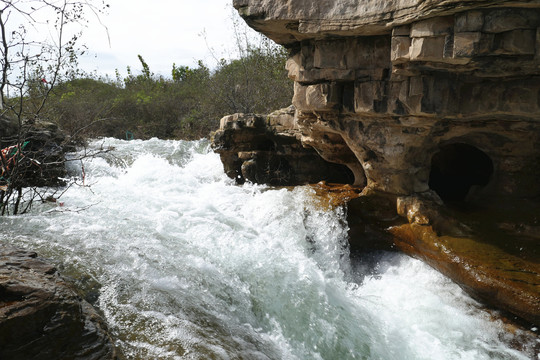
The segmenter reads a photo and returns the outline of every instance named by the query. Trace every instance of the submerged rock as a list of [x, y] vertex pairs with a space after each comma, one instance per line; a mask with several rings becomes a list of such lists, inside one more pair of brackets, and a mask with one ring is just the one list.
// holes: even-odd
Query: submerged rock
[[38, 258], [36, 253], [0, 244], [0, 359], [75, 359], [86, 360], [117, 359], [116, 351], [105, 324], [101, 317], [92, 306], [80, 298], [74, 290], [59, 274], [54, 266], [43, 259]]

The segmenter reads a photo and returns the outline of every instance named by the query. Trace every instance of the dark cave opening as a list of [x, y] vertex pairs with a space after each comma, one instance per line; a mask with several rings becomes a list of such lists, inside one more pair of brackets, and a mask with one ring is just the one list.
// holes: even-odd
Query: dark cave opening
[[441, 147], [439, 152], [435, 153], [432, 158], [430, 175], [429, 180], [429, 187], [437, 193], [444, 202], [461, 202], [467, 200], [467, 196], [473, 186], [485, 187], [488, 184], [492, 176], [494, 169], [493, 163], [489, 156], [482, 151], [475, 147], [464, 143], [456, 143], [447, 145]]

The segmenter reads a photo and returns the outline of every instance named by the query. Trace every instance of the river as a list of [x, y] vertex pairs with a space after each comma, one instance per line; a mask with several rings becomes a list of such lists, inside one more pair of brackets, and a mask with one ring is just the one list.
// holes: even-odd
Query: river
[[320, 205], [312, 188], [277, 189], [251, 184], [238, 186], [224, 174], [219, 157], [211, 151], [208, 141], [119, 140], [101, 139], [90, 143], [91, 148], [112, 146], [114, 150], [83, 162], [69, 162], [70, 175], [79, 177], [79, 184], [68, 189], [58, 203], [37, 204], [27, 215], [1, 218], [0, 241], [29, 248], [56, 261], [63, 273], [73, 278], [104, 315], [121, 349], [128, 359], [384, 359], [534, 359], [534, 339], [519, 330], [511, 331], [451, 281], [421, 262], [401, 254], [381, 252], [350, 262], [345, 208], [328, 209]]

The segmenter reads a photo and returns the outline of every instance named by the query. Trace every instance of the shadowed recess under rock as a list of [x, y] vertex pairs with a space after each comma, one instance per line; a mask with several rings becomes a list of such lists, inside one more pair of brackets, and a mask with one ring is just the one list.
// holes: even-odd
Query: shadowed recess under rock
[[441, 147], [440, 151], [433, 155], [431, 165], [431, 169], [429, 181], [429, 187], [437, 193], [443, 201], [453, 202], [458, 201], [465, 201], [475, 185], [480, 188], [486, 186], [489, 182], [493, 173], [493, 163], [487, 155], [476, 147], [462, 143], [457, 143], [446, 145]]

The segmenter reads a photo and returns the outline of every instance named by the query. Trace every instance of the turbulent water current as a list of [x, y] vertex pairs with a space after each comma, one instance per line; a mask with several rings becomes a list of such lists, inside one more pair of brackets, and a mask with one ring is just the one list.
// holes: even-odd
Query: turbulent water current
[[79, 178], [78, 185], [70, 187], [57, 203], [37, 204], [28, 215], [0, 218], [0, 240], [37, 251], [41, 256], [50, 258], [85, 291], [87, 297], [104, 315], [120, 348], [128, 359], [384, 359], [536, 359], [534, 339], [519, 330], [512, 331], [464, 293], [458, 286], [423, 263], [397, 253], [378, 253], [350, 262], [345, 208], [330, 209], [320, 205], [312, 188], [277, 189], [253, 184], [237, 185], [225, 175], [219, 157], [211, 151], [207, 141], [126, 141], [103, 139], [90, 144], [92, 148], [113, 146], [114, 150], [91, 159], [69, 162], [70, 175]]

